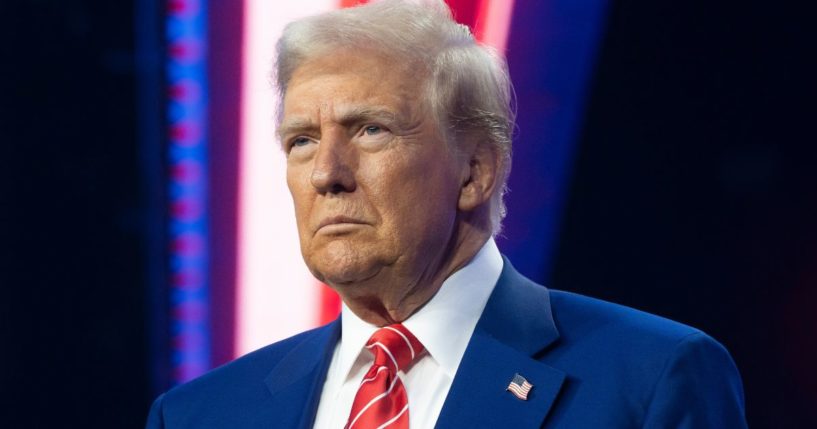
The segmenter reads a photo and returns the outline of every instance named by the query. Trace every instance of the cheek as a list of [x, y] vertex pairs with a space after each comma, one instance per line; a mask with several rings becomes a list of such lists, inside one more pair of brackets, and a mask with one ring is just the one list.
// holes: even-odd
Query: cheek
[[384, 221], [388, 226], [387, 232], [402, 237], [407, 240], [417, 240], [432, 230], [441, 233], [440, 229], [448, 228], [456, 215], [457, 199], [458, 195], [456, 181], [449, 166], [438, 158], [422, 162], [416, 159], [411, 162], [381, 162], [376, 170], [370, 170], [377, 173], [367, 180], [371, 185], [369, 195], [372, 203], [378, 207]]
[[310, 184], [308, 180], [307, 168], [287, 166], [287, 184], [292, 197], [295, 210], [296, 221], [299, 226], [304, 225], [308, 218], [313, 198]]

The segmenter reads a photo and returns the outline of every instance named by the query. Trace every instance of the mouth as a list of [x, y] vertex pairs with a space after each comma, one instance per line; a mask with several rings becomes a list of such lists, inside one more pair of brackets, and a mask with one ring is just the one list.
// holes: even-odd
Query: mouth
[[350, 227], [354, 227], [358, 225], [363, 225], [366, 223], [361, 220], [346, 216], [338, 215], [340, 216], [333, 216], [325, 218], [320, 222], [315, 232], [326, 229], [330, 229], [332, 230], [346, 228]]

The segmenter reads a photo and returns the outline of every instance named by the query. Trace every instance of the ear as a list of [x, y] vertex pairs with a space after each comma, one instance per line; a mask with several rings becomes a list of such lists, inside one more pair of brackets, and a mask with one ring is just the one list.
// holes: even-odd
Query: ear
[[468, 165], [463, 165], [461, 186], [458, 207], [462, 211], [473, 211], [489, 201], [495, 189], [500, 172], [500, 157], [495, 148], [490, 143], [480, 142], [475, 145], [470, 155], [464, 158], [463, 162], [467, 161]]

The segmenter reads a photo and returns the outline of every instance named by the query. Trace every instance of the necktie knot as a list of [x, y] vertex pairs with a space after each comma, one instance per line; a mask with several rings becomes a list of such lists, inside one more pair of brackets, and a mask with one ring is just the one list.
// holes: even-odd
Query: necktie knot
[[345, 429], [367, 429], [372, 428], [409, 429], [409, 410], [407, 393], [398, 374], [400, 370], [407, 371], [409, 367], [423, 352], [423, 345], [401, 323], [379, 328], [366, 343], [366, 347], [374, 356], [374, 362], [359, 386]]
[[401, 370], [405, 370], [413, 361], [417, 359], [424, 349], [422, 345], [413, 334], [401, 324], [393, 324], [379, 329], [371, 336], [365, 347], [374, 354], [374, 366], [386, 366], [395, 373]]

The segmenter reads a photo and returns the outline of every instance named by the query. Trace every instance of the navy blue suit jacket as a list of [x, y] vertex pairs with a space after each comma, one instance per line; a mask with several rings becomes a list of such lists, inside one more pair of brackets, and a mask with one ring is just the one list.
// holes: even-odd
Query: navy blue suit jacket
[[[569, 293], [547, 289], [523, 277], [505, 259], [505, 267], [472, 336], [435, 427], [440, 428], [720, 428], [745, 428], [741, 380], [732, 359], [721, 345], [697, 329], [625, 307]], [[311, 428], [333, 349], [340, 335], [340, 320], [260, 349], [161, 395], [152, 406], [147, 425], [149, 429], [168, 428]], [[516, 398], [505, 389], [516, 372], [534, 385], [526, 402]]]

